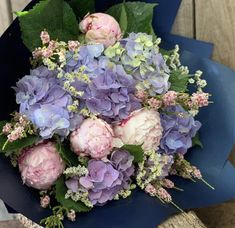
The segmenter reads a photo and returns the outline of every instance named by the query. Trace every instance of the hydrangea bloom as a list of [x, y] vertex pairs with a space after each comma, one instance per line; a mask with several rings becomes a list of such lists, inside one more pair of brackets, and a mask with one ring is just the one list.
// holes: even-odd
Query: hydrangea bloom
[[[105, 52], [108, 57], [112, 57], [116, 62], [118, 61], [124, 66], [125, 70], [133, 72], [134, 78], [138, 80], [137, 88], [144, 90], [148, 90], [149, 94], [152, 96], [165, 93], [169, 88], [170, 85], [168, 81], [169, 77], [169, 69], [163, 57], [159, 52], [158, 46], [154, 44], [152, 36], [142, 33], [131, 33], [128, 37], [120, 41], [120, 45], [113, 45], [116, 47], [109, 47]], [[119, 49], [119, 51], [115, 50]]]
[[163, 136], [161, 140], [160, 147], [163, 151], [164, 153], [171, 154], [179, 153], [184, 155], [187, 151], [192, 145], [192, 138], [194, 137], [201, 126], [201, 124], [199, 121], [195, 121], [193, 117], [188, 114], [180, 105], [176, 105], [178, 106], [173, 106], [166, 108], [166, 110], [167, 114], [161, 114], [161, 121], [163, 129]]
[[112, 153], [110, 162], [106, 162], [99, 160], [90, 160], [88, 166], [88, 171], [89, 171], [88, 175], [79, 179], [79, 184], [76, 177], [67, 181], [66, 186], [75, 193], [81, 186], [89, 191], [89, 199], [93, 205], [101, 205], [114, 198], [114, 197], [120, 190], [125, 189], [129, 189], [131, 181], [130, 177], [134, 174], [134, 167], [132, 163], [134, 159], [127, 151], [117, 150]]
[[106, 69], [104, 72], [97, 77], [93, 79], [92, 83], [90, 83], [85, 93], [84, 98], [87, 106], [90, 112], [98, 114], [104, 118], [112, 120], [116, 120], [123, 119], [127, 118], [130, 113], [135, 110], [141, 108], [140, 102], [135, 96], [135, 80], [130, 75], [126, 74], [122, 66], [118, 65]]
[[[58, 134], [62, 136], [67, 136], [69, 132], [70, 126], [70, 120], [73, 116], [67, 109], [68, 105], [72, 104], [72, 99], [70, 95], [62, 88], [57, 79], [53, 76], [53, 72], [46, 70], [43, 66], [31, 71], [32, 75], [23, 77], [17, 84], [17, 87], [15, 88], [16, 94], [16, 100], [19, 105], [20, 103], [20, 113], [24, 113], [31, 122], [39, 129], [41, 136], [45, 139], [49, 138], [53, 136], [53, 134]], [[73, 118], [73, 125], [75, 124]], [[33, 75], [35, 74], [38, 76]]]

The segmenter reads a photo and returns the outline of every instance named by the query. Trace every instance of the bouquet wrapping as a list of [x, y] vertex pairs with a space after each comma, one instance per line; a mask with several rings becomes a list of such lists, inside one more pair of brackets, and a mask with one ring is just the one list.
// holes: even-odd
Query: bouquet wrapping
[[[154, 4], [139, 2], [129, 2], [116, 5], [96, 2], [98, 12], [107, 9], [106, 13], [93, 13], [87, 15], [88, 10], [74, 1], [67, 3], [63, 1], [48, 0], [43, 1], [27, 12], [18, 13], [24, 43], [32, 52], [31, 67], [28, 60], [30, 54], [20, 39], [19, 26], [16, 22], [3, 36], [0, 43], [3, 75], [11, 75], [1, 85], [1, 99], [4, 109], [0, 118], [9, 120], [1, 123], [1, 151], [19, 170], [13, 169], [6, 158], [1, 157], [1, 167], [0, 176], [4, 183], [1, 189], [1, 196], [6, 203], [37, 222], [41, 221], [46, 227], [61, 226], [64, 218], [65, 227], [75, 226], [90, 227], [98, 224], [104, 227], [119, 227], [121, 222], [123, 227], [153, 227], [173, 212], [188, 208], [199, 207], [227, 200], [234, 196], [234, 188], [231, 182], [234, 177], [234, 171], [227, 159], [233, 145], [233, 115], [234, 109], [233, 100], [234, 72], [221, 65], [200, 57], [210, 57], [211, 45], [168, 35], [176, 10], [171, 15], [167, 20], [162, 16], [164, 28], [159, 24], [154, 28], [159, 30], [158, 34], [165, 38], [163, 42], [154, 34], [151, 22], [155, 25], [158, 17], [153, 17]], [[54, 10], [59, 16], [63, 5], [63, 26], [47, 19], [36, 25], [37, 11], [43, 15]], [[184, 48], [196, 52], [197, 56], [186, 51], [179, 52], [179, 47], [174, 43], [181, 43]], [[143, 23], [132, 25], [132, 17]], [[171, 9], [176, 9], [180, 2], [174, 1]], [[13, 117], [9, 119], [9, 114], [15, 110]], [[202, 51], [198, 51], [198, 47], [206, 47]], [[80, 19], [79, 30], [76, 21]], [[15, 51], [14, 56], [8, 49]], [[47, 207], [53, 207], [52, 213]], [[9, 93], [9, 99], [4, 98]], [[199, 182], [206, 184], [209, 188]]]

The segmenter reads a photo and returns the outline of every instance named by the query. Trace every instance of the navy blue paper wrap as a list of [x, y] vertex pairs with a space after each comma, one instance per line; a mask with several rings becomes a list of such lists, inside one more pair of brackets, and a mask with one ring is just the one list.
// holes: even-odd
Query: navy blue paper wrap
[[[204, 70], [204, 76], [208, 83], [208, 90], [212, 95], [213, 104], [208, 107], [203, 109], [198, 118], [203, 124], [200, 134], [204, 145], [203, 149], [196, 148], [191, 150], [188, 154], [188, 158], [190, 162], [196, 165], [201, 169], [205, 179], [213, 185], [216, 189], [213, 191], [200, 182], [194, 183], [178, 178], [174, 178], [176, 185], [184, 189], [184, 193], [173, 191], [172, 193], [174, 201], [183, 208], [189, 208], [202, 207], [228, 200], [235, 196], [235, 170], [227, 160], [228, 155], [230, 152], [234, 143], [235, 121], [235, 105], [232, 98], [235, 97], [235, 72], [229, 69], [224, 66], [209, 60], [201, 58], [201, 56], [210, 56], [211, 49], [208, 45], [205, 53], [204, 44], [192, 40], [188, 40], [188, 46], [193, 51], [197, 51], [196, 55], [186, 51], [182, 51], [182, 63], [189, 66], [189, 69], [193, 72], [198, 69]], [[112, 228], [141, 228], [143, 227], [154, 228], [166, 218], [177, 211], [173, 206], [161, 204], [158, 200], [150, 197], [143, 192], [137, 189], [129, 199], [109, 203], [103, 207], [98, 207], [89, 213], [79, 215], [78, 220], [74, 223], [66, 221], [65, 228], [76, 227], [89, 228], [93, 227]], [[0, 89], [0, 98], [1, 106], [0, 119], [4, 119], [8, 117], [9, 113], [16, 109], [14, 92], [11, 88], [17, 80], [29, 71], [30, 67], [28, 59], [30, 54], [24, 46], [20, 38], [20, 32], [17, 20], [8, 30], [0, 40], [0, 74], [1, 78]], [[0, 197], [15, 210], [25, 215], [29, 218], [37, 222], [49, 215], [50, 211], [40, 208], [38, 192], [23, 185], [18, 170], [13, 168], [8, 160], [0, 155]], [[166, 35], [164, 42], [169, 47], [179, 41], [177, 37]], [[167, 31], [161, 31], [168, 34], [173, 22], [165, 16], [162, 21], [162, 25], [156, 25], [156, 30], [164, 26], [164, 22], [169, 25]], [[168, 2], [168, 5], [161, 9], [162, 14], [172, 9], [170, 3], [177, 3], [180, 1], [164, 0], [160, 2]], [[99, 6], [103, 6], [107, 3], [102, 2]], [[182, 45], [184, 45], [184, 40], [182, 37]], [[176, 15], [177, 9], [173, 15]], [[160, 18], [157, 22], [161, 22]]]

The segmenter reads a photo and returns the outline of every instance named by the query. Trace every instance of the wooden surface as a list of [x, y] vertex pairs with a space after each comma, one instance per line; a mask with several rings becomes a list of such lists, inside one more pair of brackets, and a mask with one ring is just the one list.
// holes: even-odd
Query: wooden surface
[[182, 0], [181, 6], [178, 12], [178, 14], [175, 22], [174, 25], [172, 33], [177, 34], [191, 38], [194, 38], [194, 7], [193, 0]]

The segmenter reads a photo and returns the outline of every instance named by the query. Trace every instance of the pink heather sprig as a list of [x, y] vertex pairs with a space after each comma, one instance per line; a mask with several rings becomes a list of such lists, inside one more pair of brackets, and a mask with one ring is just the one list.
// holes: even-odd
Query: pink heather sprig
[[81, 44], [77, 41], [68, 41], [68, 48], [71, 52], [75, 52], [77, 49], [78, 51], [78, 49], [80, 45]]
[[184, 211], [176, 204], [172, 201], [172, 198], [170, 194], [160, 185], [156, 181], [156, 184], [152, 185], [154, 184], [148, 184], [145, 188], [145, 192], [149, 194], [149, 195], [153, 197], [157, 197], [162, 203], [170, 203], [177, 208], [180, 212], [184, 213]]
[[77, 52], [80, 46], [80, 43], [77, 41], [68, 41], [68, 43], [55, 41], [50, 39], [50, 36], [48, 32], [44, 30], [45, 31], [42, 31], [40, 36], [42, 44], [42, 47], [39, 47], [34, 50], [32, 54], [33, 54], [33, 57], [35, 60], [40, 59], [50, 59], [51, 57], [58, 56], [61, 63], [65, 61], [66, 51]]
[[147, 102], [150, 107], [150, 108], [155, 109], [159, 109], [162, 105], [162, 101], [159, 100], [155, 98], [150, 98], [150, 100], [149, 98]]
[[5, 124], [2, 129], [2, 134], [7, 136], [7, 140], [3, 146], [2, 148], [4, 151], [4, 149], [9, 142], [11, 143], [17, 140], [27, 137], [27, 133], [31, 135], [36, 133], [36, 131], [34, 128], [34, 127], [31, 122], [27, 120], [26, 116], [23, 115], [19, 113], [15, 112], [11, 121], [11, 122]]
[[158, 197], [162, 200], [167, 203], [171, 203], [172, 202], [172, 198], [170, 194], [162, 187], [157, 189], [157, 194], [156, 192], [157, 197]]
[[136, 94], [135, 95], [137, 98], [143, 101], [147, 99], [148, 97], [148, 93], [146, 91], [142, 90], [137, 90]]
[[47, 208], [49, 206], [50, 202], [50, 197], [47, 195], [40, 197], [40, 204], [42, 208]]
[[195, 182], [194, 178], [195, 179], [201, 180], [204, 183], [210, 188], [214, 190], [214, 187], [212, 186], [203, 178], [201, 173], [199, 169], [196, 167], [192, 165], [187, 161], [185, 160], [183, 155], [179, 154], [175, 156], [175, 160], [173, 165], [172, 166], [170, 173], [176, 175], [180, 176], [186, 179], [189, 179], [194, 182]]
[[174, 91], [168, 91], [167, 93], [163, 95], [163, 104], [166, 106], [171, 106], [176, 105], [177, 97], [178, 97], [178, 93]]
[[190, 100], [189, 106], [201, 108], [202, 107], [208, 106], [209, 104], [209, 95], [208, 93], [200, 92], [195, 92], [197, 93], [193, 93], [191, 97], [191, 102]]

